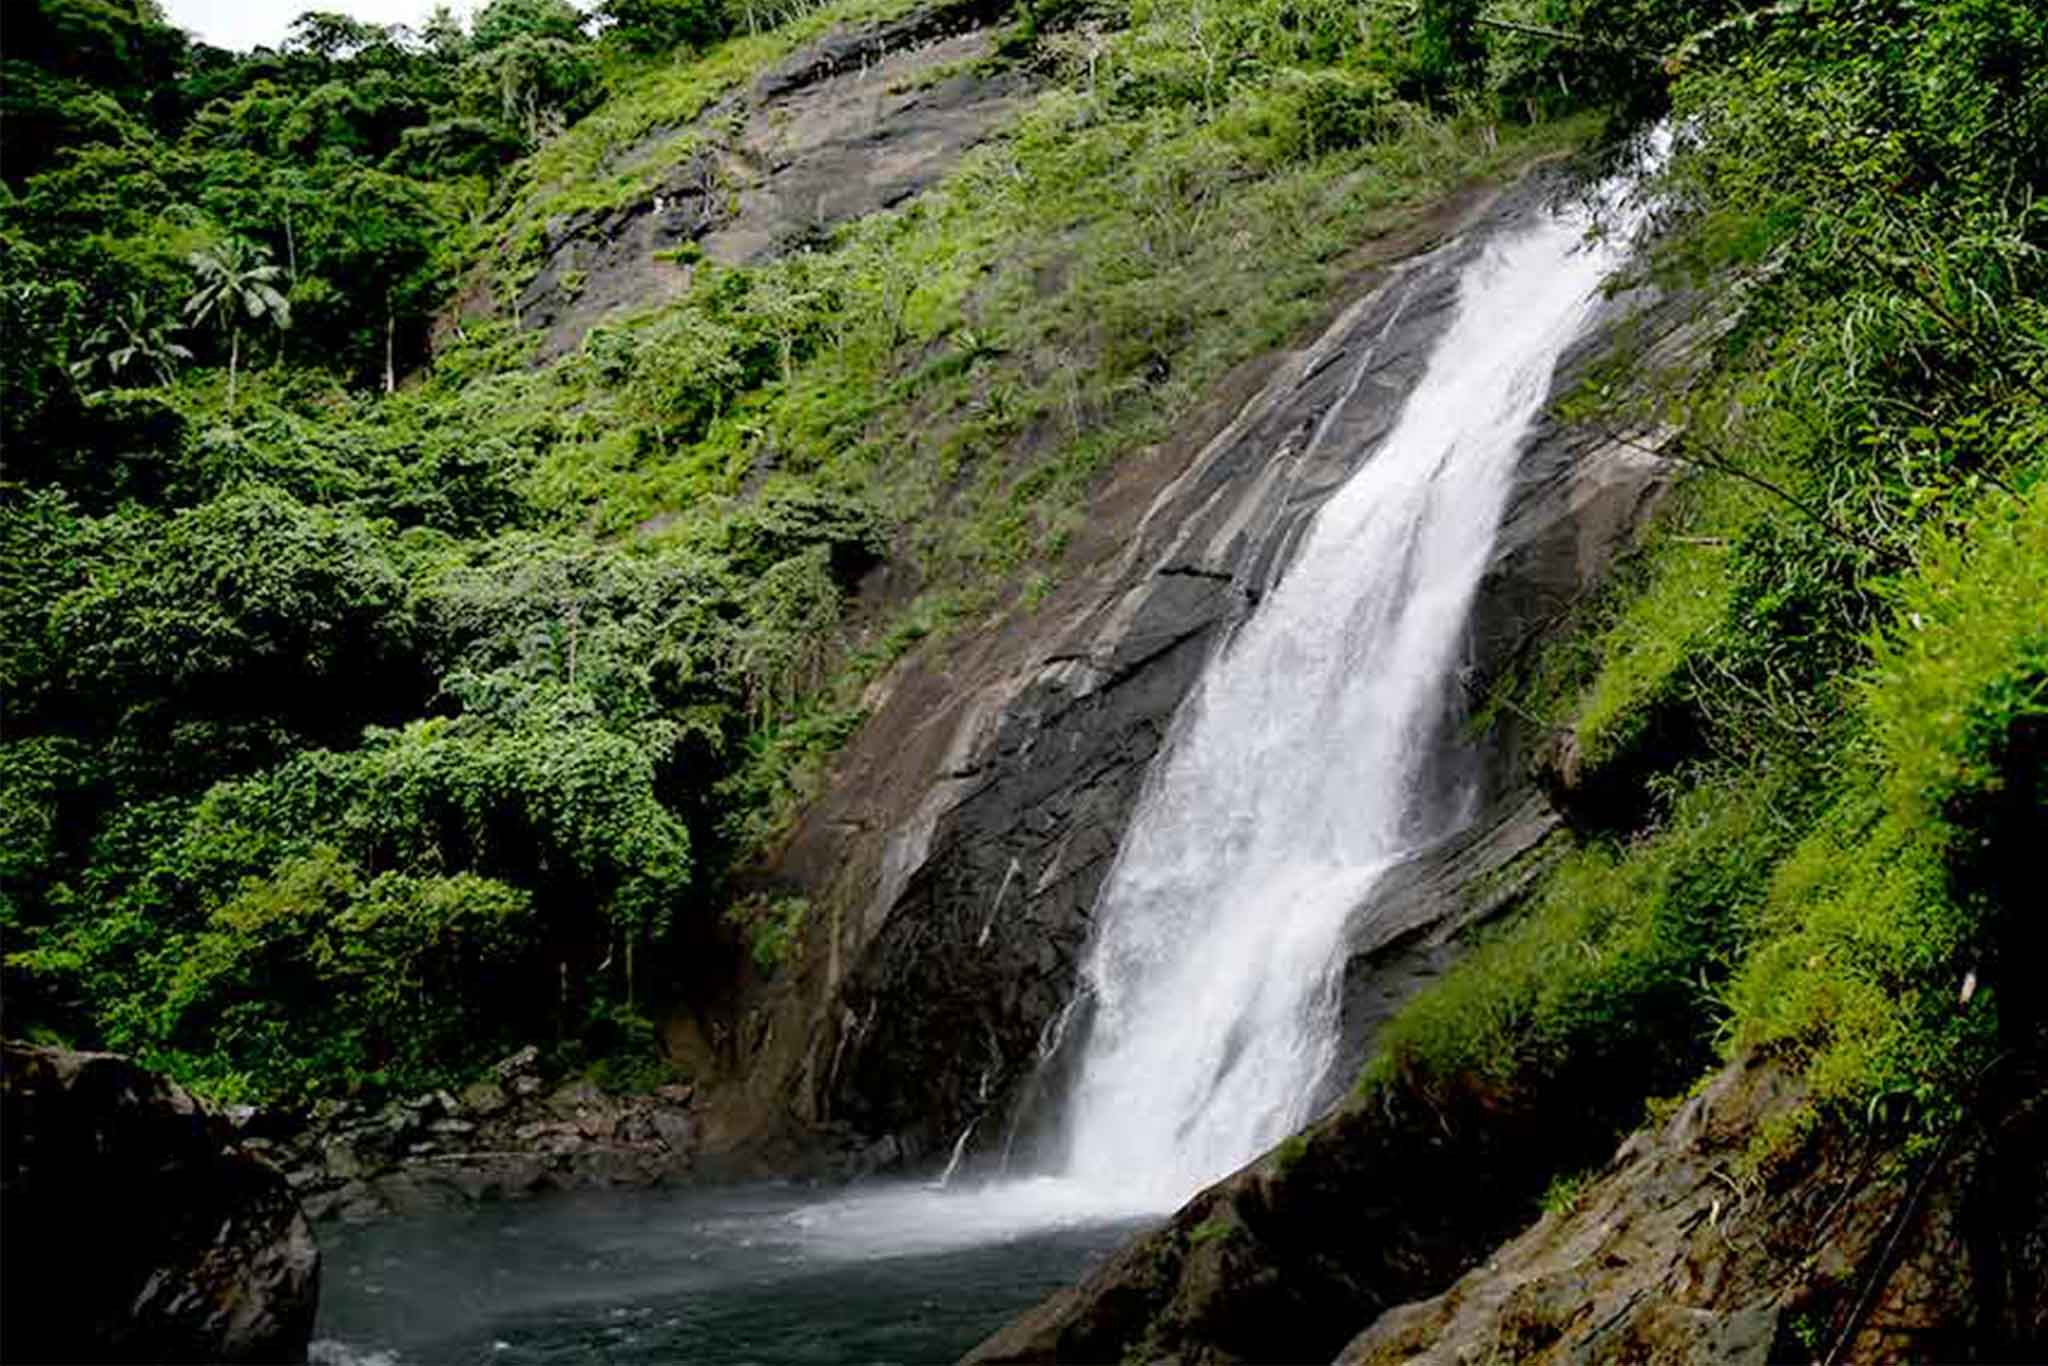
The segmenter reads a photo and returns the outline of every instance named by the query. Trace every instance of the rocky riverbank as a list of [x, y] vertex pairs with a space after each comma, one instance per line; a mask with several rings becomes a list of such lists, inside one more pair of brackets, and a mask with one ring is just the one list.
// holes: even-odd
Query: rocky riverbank
[[310, 1218], [355, 1220], [426, 1212], [556, 1190], [662, 1184], [692, 1174], [702, 1145], [695, 1086], [677, 1082], [643, 1094], [611, 1094], [586, 1079], [546, 1079], [537, 1048], [527, 1046], [499, 1062], [488, 1074], [458, 1091], [438, 1090], [373, 1106], [351, 1101], [325, 1101], [298, 1115], [232, 1111], [246, 1147], [279, 1164]]

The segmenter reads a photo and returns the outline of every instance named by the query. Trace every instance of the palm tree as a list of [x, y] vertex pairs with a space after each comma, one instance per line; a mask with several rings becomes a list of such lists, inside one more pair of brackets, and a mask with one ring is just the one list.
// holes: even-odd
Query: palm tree
[[84, 381], [97, 369], [104, 371], [109, 384], [118, 382], [131, 367], [140, 364], [152, 371], [159, 383], [170, 384], [173, 361], [190, 360], [192, 352], [170, 339], [172, 329], [153, 316], [141, 292], [129, 293], [125, 307], [100, 323], [83, 341], [84, 355], [69, 367], [73, 378]]
[[196, 325], [215, 318], [226, 328], [230, 338], [229, 413], [235, 409], [240, 335], [244, 320], [252, 322], [267, 319], [280, 330], [290, 328], [289, 303], [275, 285], [285, 272], [270, 261], [266, 250], [241, 238], [229, 238], [213, 249], [194, 252], [188, 259], [199, 278], [199, 287], [184, 306], [185, 315]]

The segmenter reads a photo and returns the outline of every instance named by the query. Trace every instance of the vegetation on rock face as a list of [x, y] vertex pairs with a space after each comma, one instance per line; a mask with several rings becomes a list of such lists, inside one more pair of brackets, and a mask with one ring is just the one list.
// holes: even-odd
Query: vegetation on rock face
[[[647, 1019], [684, 980], [790, 962], [806, 929], [805, 902], [777, 894], [731, 901], [725, 871], [773, 836], [858, 716], [861, 688], [908, 647], [1001, 604], [1007, 582], [1041, 597], [1094, 474], [1189, 410], [1209, 381], [1318, 313], [1351, 248], [1402, 207], [1586, 134], [1544, 95], [1505, 123], [1452, 97], [1400, 34], [1332, 4], [1029, 9], [1008, 25], [992, 61], [1041, 87], [1009, 125], [927, 194], [744, 269], [695, 260], [681, 297], [606, 321], [547, 366], [516, 322], [457, 307], [473, 284], [523, 280], [550, 225], [642, 192], [645, 171], [731, 135], [706, 109], [834, 25], [902, 14], [905, 5], [608, 4], [594, 23], [558, 0], [492, 0], [466, 29], [443, 14], [413, 33], [309, 13], [281, 50], [232, 55], [193, 45], [135, 0], [40, 0], [7, 52], [7, 193], [0, 205], [7, 483], [0, 493], [0, 680], [7, 710], [0, 887], [8, 1004], [17, 1028], [126, 1048], [213, 1095], [277, 1099], [448, 1082], [536, 1034], [571, 1058], [652, 1046]], [[853, 612], [857, 582], [886, 558], [918, 595]]]
[[1710, 6], [1562, 4], [1544, 22], [1670, 56], [1662, 69], [1679, 144], [1664, 181], [1670, 220], [1652, 269], [1675, 282], [1730, 296], [1736, 324], [1682, 393], [1642, 384], [1578, 396], [1574, 411], [1623, 433], [1675, 429], [1684, 482], [1635, 560], [1534, 666], [1500, 684], [1501, 703], [1547, 720], [1562, 736], [1553, 778], [1578, 829], [1578, 847], [1515, 919], [1393, 1025], [1365, 1086], [1476, 1090], [1501, 1104], [1586, 1099], [1593, 1122], [1627, 1127], [1629, 1103], [1681, 1088], [1721, 1050], [1766, 1049], [1803, 1072], [1812, 1108], [1785, 1123], [1886, 1121], [1929, 1136], [1947, 1130], [2001, 1057], [2041, 1046], [2042, 1016], [2025, 981], [2042, 943], [2020, 872], [2047, 831], [2048, 465], [2048, 224], [2039, 209], [2048, 140], [2048, 14], [2007, 0], [1780, 5], [1745, 15]]
[[[802, 900], [728, 895], [725, 870], [773, 836], [858, 716], [861, 687], [921, 637], [1042, 596], [1093, 478], [1186, 413], [1215, 378], [1319, 312], [1352, 247], [1405, 205], [1589, 134], [1588, 108], [1677, 128], [1658, 273], [1737, 297], [1736, 324], [1683, 391], [1581, 396], [1574, 409], [1625, 431], [1675, 427], [1689, 474], [1627, 572], [1502, 697], [1571, 736], [1561, 778], [1580, 844], [1518, 916], [1392, 1028], [1370, 1084], [1518, 1098], [1595, 1095], [1588, 1117], [1617, 1128], [1731, 1044], [1782, 1050], [1841, 1114], [1901, 1103], [1937, 1128], [1991, 1057], [2041, 1024], [2013, 980], [2038, 945], [2018, 870], [2043, 821], [2048, 297], [2040, 207], [2048, 21], [2022, 0], [1818, 0], [1748, 13], [1708, 0], [1551, 0], [1351, 6], [1300, 0], [1025, 5], [986, 61], [1037, 83], [1022, 111], [927, 194], [744, 268], [694, 260], [679, 297], [605, 322], [544, 367], [515, 320], [459, 313], [457, 291], [530, 282], [553, 223], [634, 202], [663, 170], [725, 144], [708, 110], [817, 34], [906, 7], [862, 0], [813, 7], [609, 0], [595, 24], [559, 0], [501, 0], [412, 34], [309, 13], [281, 51], [234, 55], [192, 45], [138, 0], [41, 0], [8, 37], [0, 249], [6, 484], [0, 491], [0, 920], [15, 1024], [132, 1049], [214, 1094], [277, 1098], [448, 1081], [538, 1031], [572, 1054], [647, 1043], [646, 1014], [697, 957], [787, 962], [806, 928]], [[917, 596], [854, 608], [861, 576], [887, 559]]]

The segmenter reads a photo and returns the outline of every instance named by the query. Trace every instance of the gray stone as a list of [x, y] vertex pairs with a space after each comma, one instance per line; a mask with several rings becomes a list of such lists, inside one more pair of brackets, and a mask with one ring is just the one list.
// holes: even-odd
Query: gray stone
[[673, 1110], [659, 1110], [652, 1117], [652, 1126], [662, 1143], [672, 1151], [681, 1154], [690, 1152], [695, 1140], [695, 1127], [687, 1115]]
[[537, 1068], [539, 1053], [537, 1046], [527, 1045], [493, 1065], [491, 1072], [501, 1081], [507, 1081], [515, 1077], [532, 1072]]
[[461, 1109], [487, 1118], [501, 1113], [510, 1105], [510, 1099], [503, 1088], [497, 1082], [489, 1080], [479, 1080], [465, 1087], [460, 1097]]
[[334, 1177], [345, 1181], [361, 1177], [374, 1168], [376, 1164], [365, 1159], [355, 1145], [344, 1139], [335, 1139], [324, 1145], [321, 1154], [321, 1161], [326, 1171]]

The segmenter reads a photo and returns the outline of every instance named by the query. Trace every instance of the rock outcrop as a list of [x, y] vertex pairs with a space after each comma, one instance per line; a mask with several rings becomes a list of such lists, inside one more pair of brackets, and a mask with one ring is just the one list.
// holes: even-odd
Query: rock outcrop
[[[512, 302], [511, 313], [522, 327], [542, 332], [541, 360], [573, 350], [595, 323], [686, 292], [692, 279], [691, 253], [727, 264], [758, 262], [804, 244], [835, 226], [908, 200], [936, 183], [1021, 104], [1034, 83], [1022, 70], [983, 70], [995, 46], [993, 26], [1009, 8], [1008, 0], [947, 0], [898, 19], [837, 31], [808, 45], [686, 126], [658, 130], [618, 155], [610, 173], [646, 182], [644, 192], [614, 206], [567, 213], [547, 223], [539, 270]], [[478, 295], [468, 301], [471, 314], [488, 306]]]
[[1760, 1125], [1796, 1100], [1783, 1069], [1751, 1058], [1729, 1066], [1660, 1126], [1633, 1135], [1567, 1208], [1549, 1213], [1440, 1295], [1387, 1312], [1344, 1348], [1344, 1366], [1405, 1362], [1711, 1362], [1742, 1366], [1772, 1362], [2040, 1361], [2048, 1358], [2048, 1097], [2040, 1074], [2014, 1068], [1947, 1137], [1913, 1159], [1891, 1144], [1821, 1132], [1760, 1166], [1747, 1159]]
[[1327, 1362], [1375, 1314], [1442, 1286], [1526, 1220], [1529, 1190], [1550, 1170], [1599, 1160], [1582, 1129], [1555, 1125], [1534, 1109], [1501, 1112], [1475, 1101], [1436, 1108], [1409, 1097], [1352, 1098], [1309, 1128], [1191, 1200], [1163, 1226], [1128, 1243], [1084, 1280], [1013, 1321], [968, 1357], [982, 1363], [1137, 1360]]
[[1729, 1065], [1663, 1121], [1629, 1137], [1575, 1195], [1510, 1239], [1535, 1215], [1528, 1192], [1542, 1173], [1593, 1163], [1584, 1131], [1540, 1112], [1423, 1112], [1392, 1095], [1354, 1102], [1194, 1199], [1164, 1226], [1124, 1247], [1087, 1279], [1012, 1322], [968, 1357], [978, 1363], [1161, 1359], [1204, 1363], [1340, 1361], [1347, 1366], [1491, 1362], [2042, 1361], [2048, 1353], [2048, 1094], [2038, 1065], [2012, 1065], [1954, 1132], [1916, 1155], [1882, 1131], [1852, 1141], [1827, 1125], [1758, 1162], [1754, 1143], [1802, 1099], [1784, 1067], [1753, 1056]]
[[0, 1113], [4, 1113], [4, 1162], [0, 1162], [0, 1288], [0, 1356], [10, 1362], [273, 1362], [304, 1361], [316, 1311], [320, 1258], [310, 1227], [280, 1172], [231, 1141], [228, 1125], [178, 1086], [118, 1056], [9, 1043], [0, 1047]]

